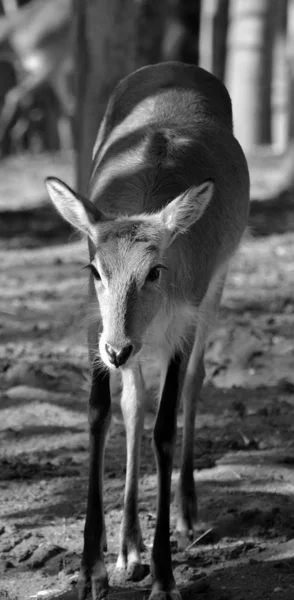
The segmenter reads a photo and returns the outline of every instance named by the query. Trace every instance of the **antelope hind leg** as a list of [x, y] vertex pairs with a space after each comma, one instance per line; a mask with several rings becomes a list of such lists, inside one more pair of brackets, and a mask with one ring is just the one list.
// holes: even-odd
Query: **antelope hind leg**
[[206, 294], [200, 306], [195, 338], [191, 353], [188, 359], [182, 391], [182, 398], [184, 414], [184, 424], [180, 473], [176, 497], [178, 506], [178, 516], [176, 528], [180, 539], [181, 545], [185, 546], [194, 535], [197, 523], [197, 497], [193, 471], [193, 455], [194, 431], [196, 407], [205, 375], [204, 362], [204, 350], [209, 328], [213, 323], [218, 310], [225, 280], [226, 272], [222, 269], [211, 281]]

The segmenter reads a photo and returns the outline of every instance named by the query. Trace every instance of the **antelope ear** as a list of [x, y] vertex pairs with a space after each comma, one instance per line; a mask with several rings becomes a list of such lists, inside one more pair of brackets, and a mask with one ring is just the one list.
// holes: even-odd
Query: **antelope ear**
[[212, 198], [215, 188], [214, 180], [208, 179], [196, 187], [192, 187], [169, 203], [163, 210], [161, 213], [161, 218], [162, 220], [169, 239], [170, 244], [178, 234], [186, 232], [189, 228], [201, 218]]
[[55, 206], [64, 219], [76, 228], [93, 239], [95, 231], [94, 225], [103, 218], [100, 212], [93, 203], [77, 194], [67, 185], [57, 178], [53, 177], [49, 177], [45, 179], [45, 184], [50, 197]]

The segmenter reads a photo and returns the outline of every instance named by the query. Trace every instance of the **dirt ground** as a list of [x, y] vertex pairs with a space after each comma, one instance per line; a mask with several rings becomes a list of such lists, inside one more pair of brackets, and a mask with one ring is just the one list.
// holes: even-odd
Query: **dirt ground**
[[[86, 272], [81, 268], [87, 261], [86, 246], [76, 238], [53, 211], [46, 198], [42, 181], [44, 175], [55, 174], [72, 181], [71, 157], [13, 158], [0, 166], [0, 547], [0, 600], [48, 599], [75, 600], [85, 514], [88, 462], [87, 411], [89, 373], [84, 324], [87, 319], [85, 307]], [[252, 233], [244, 241], [232, 264], [219, 317], [208, 343], [206, 362], [207, 378], [198, 412], [195, 436], [195, 471], [199, 500], [199, 537], [191, 547], [181, 551], [175, 535], [171, 534], [175, 577], [185, 599], [222, 600], [294, 600], [294, 417], [294, 260], [293, 205], [284, 202], [276, 213], [270, 204], [253, 204]], [[113, 420], [106, 456], [105, 481], [105, 506], [108, 541], [107, 563], [112, 584], [109, 599], [147, 599], [150, 587], [149, 562], [155, 519], [156, 485], [155, 466], [151, 446], [152, 432], [149, 414], [143, 439], [140, 486], [140, 515], [146, 551], [143, 555], [146, 577], [138, 583], [116, 581], [113, 569], [116, 559], [125, 472], [125, 439], [120, 413], [117, 389], [114, 395]], [[262, 178], [257, 167], [253, 179], [260, 201], [271, 183], [272, 169]], [[177, 479], [181, 433], [181, 418], [179, 414], [177, 450], [173, 478], [173, 490]], [[150, 399], [157, 375], [149, 368], [147, 382]], [[172, 530], [177, 508], [172, 504]]]

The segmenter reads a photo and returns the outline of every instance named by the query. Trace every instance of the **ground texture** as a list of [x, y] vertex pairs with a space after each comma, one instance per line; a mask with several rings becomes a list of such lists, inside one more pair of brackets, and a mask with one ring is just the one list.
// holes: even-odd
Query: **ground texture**
[[[87, 260], [86, 247], [73, 236], [50, 207], [43, 190], [42, 179], [45, 174], [64, 175], [70, 184], [72, 177], [69, 159], [57, 157], [50, 163], [44, 158], [20, 158], [3, 163], [0, 169], [0, 575], [0, 600], [23, 600], [47, 598], [76, 600], [76, 583], [82, 546], [82, 535], [85, 513], [88, 464], [87, 405], [89, 373], [84, 324], [87, 320], [85, 305], [86, 274], [82, 267]], [[279, 210], [267, 202], [253, 203], [252, 216], [253, 235], [245, 239], [231, 267], [219, 317], [207, 347], [207, 379], [199, 406], [195, 436], [195, 472], [199, 501], [199, 538], [191, 548], [181, 551], [173, 531], [177, 508], [172, 504], [171, 536], [175, 577], [185, 599], [222, 600], [294, 600], [294, 368], [294, 233], [285, 230], [293, 224], [293, 206], [282, 192]], [[117, 554], [125, 471], [125, 442], [117, 391], [114, 398], [113, 421], [106, 455], [105, 506], [108, 540], [107, 564], [112, 584], [109, 599], [147, 599], [150, 586], [148, 568], [155, 520], [156, 482], [149, 414], [143, 440], [140, 486], [140, 514], [146, 549], [143, 558], [147, 576], [139, 583], [114, 581], [113, 570]], [[174, 491], [177, 478], [181, 437], [181, 418], [180, 414], [173, 484]], [[265, 190], [257, 168], [254, 182], [260, 198]], [[150, 368], [147, 383], [151, 399], [156, 375]]]

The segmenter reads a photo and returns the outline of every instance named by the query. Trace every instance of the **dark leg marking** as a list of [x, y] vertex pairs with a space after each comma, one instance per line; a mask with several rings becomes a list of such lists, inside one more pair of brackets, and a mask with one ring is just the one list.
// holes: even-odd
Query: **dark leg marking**
[[180, 595], [176, 588], [173, 575], [172, 568], [170, 542], [170, 506], [173, 453], [176, 435], [176, 423], [178, 403], [179, 380], [181, 361], [180, 356], [176, 355], [170, 362], [167, 372], [165, 383], [158, 411], [154, 432], [154, 444], [157, 463], [158, 481], [157, 515], [151, 567], [154, 579], [154, 583], [150, 599], [154, 600], [169, 599], [176, 600], [180, 599]]
[[93, 376], [89, 404], [90, 444], [90, 456], [89, 479], [87, 508], [84, 535], [84, 545], [79, 583], [79, 596], [80, 600], [90, 599], [95, 600], [100, 600], [106, 597], [108, 589], [108, 580], [104, 560], [103, 553], [106, 548], [106, 539], [103, 506], [103, 480], [104, 452], [106, 436], [110, 422], [111, 410], [111, 402], [109, 382], [109, 375], [95, 370]]

